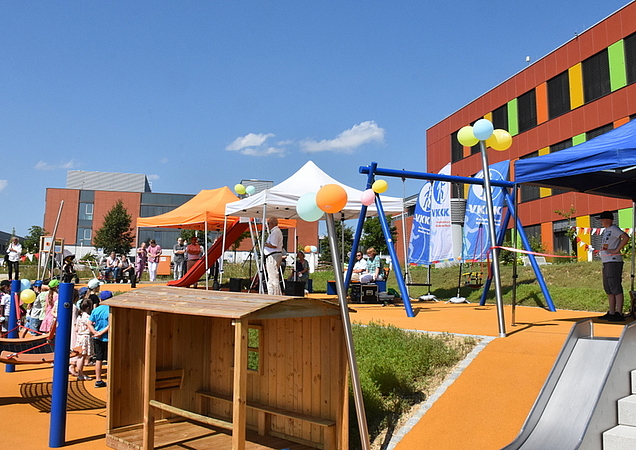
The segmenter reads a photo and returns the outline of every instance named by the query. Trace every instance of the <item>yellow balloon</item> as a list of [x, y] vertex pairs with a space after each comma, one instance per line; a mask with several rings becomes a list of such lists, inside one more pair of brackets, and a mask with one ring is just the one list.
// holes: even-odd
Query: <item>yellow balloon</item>
[[464, 126], [458, 131], [457, 136], [458, 141], [464, 146], [471, 147], [477, 144], [480, 141], [473, 135], [473, 126]]
[[495, 129], [491, 138], [489, 138], [486, 142], [489, 146], [495, 150], [500, 151], [504, 151], [511, 147], [512, 142], [512, 138], [509, 133], [505, 130], [501, 129]]
[[34, 291], [30, 289], [25, 289], [20, 292], [20, 299], [23, 304], [28, 304], [33, 303], [36, 298], [36, 295]]
[[245, 186], [239, 183], [234, 186], [234, 189], [237, 194], [242, 195], [246, 193], [246, 189]]
[[388, 183], [384, 180], [377, 180], [373, 183], [372, 188], [372, 190], [376, 193], [380, 194], [385, 192], [388, 188]]

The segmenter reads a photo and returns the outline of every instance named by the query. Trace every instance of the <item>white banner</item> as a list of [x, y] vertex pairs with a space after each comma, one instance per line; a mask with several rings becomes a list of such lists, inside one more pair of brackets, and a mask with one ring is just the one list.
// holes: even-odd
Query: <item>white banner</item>
[[[454, 260], [452, 237], [450, 202], [450, 182], [434, 181], [432, 186], [431, 199], [431, 228], [430, 261], [434, 263]], [[446, 175], [450, 175], [451, 165], [449, 162], [438, 174]]]

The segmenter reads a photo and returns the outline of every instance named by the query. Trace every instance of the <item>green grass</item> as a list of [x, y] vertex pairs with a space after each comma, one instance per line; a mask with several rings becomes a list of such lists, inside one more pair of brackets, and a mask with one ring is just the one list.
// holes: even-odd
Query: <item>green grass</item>
[[[423, 333], [409, 332], [393, 326], [388, 326], [378, 323], [371, 323], [367, 326], [353, 325], [353, 334], [370, 437], [372, 441], [384, 430], [393, 431], [401, 415], [409, 410], [412, 406], [425, 400], [426, 389], [433, 381], [445, 376], [475, 345], [475, 340], [471, 338], [454, 338], [449, 335], [428, 335]], [[350, 449], [360, 448], [360, 439], [352, 394], [350, 395]]]

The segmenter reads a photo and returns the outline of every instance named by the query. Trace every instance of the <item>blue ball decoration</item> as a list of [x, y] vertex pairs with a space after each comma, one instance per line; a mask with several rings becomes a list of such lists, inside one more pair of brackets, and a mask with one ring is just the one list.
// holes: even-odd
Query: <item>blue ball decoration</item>
[[487, 140], [493, 134], [494, 128], [493, 124], [489, 120], [485, 119], [478, 119], [473, 126], [473, 133], [476, 138], [483, 141]]
[[296, 210], [299, 217], [303, 220], [309, 222], [313, 222], [321, 219], [324, 213], [318, 206], [316, 203], [316, 193], [308, 193], [303, 195], [299, 198], [296, 206]]

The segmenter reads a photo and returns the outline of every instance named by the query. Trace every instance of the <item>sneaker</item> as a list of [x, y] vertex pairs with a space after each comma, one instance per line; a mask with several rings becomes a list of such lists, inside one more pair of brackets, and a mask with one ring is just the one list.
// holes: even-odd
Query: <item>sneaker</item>
[[624, 322], [625, 320], [625, 316], [622, 314], [624, 313], [616, 312], [613, 316], [608, 319], [609, 321], [614, 322]]
[[95, 387], [98, 388], [106, 387], [107, 385], [105, 381], [100, 380], [95, 382]]
[[599, 318], [597, 319], [604, 320], [611, 320], [614, 316], [614, 314], [610, 314], [608, 311], [605, 315], [597, 317]]

